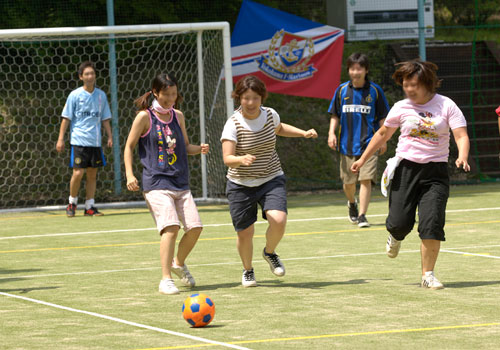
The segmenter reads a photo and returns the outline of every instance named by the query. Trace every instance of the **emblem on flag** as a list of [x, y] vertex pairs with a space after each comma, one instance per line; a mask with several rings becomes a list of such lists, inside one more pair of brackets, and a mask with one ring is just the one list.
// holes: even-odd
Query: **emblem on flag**
[[267, 57], [263, 55], [258, 59], [259, 64], [259, 68], [262, 72], [275, 79], [286, 81], [294, 81], [311, 77], [316, 70], [312, 65], [307, 65], [314, 53], [314, 44], [312, 38], [303, 37], [289, 33], [281, 29], [271, 38], [268, 50]]
[[321, 24], [248, 0], [243, 0], [242, 5], [231, 40], [233, 80], [237, 81], [246, 75], [253, 74], [264, 81], [269, 92], [329, 99], [340, 82], [340, 73], [342, 60], [344, 30]]

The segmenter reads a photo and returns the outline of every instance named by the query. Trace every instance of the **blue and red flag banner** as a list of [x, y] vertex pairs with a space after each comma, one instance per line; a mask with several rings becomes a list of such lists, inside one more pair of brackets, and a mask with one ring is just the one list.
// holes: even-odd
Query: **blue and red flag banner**
[[330, 99], [340, 82], [344, 37], [344, 30], [318, 23], [248, 0], [244, 0], [242, 4], [232, 36], [231, 41], [232, 69], [234, 82], [249, 74], [257, 76], [265, 82], [269, 92], [291, 95]]

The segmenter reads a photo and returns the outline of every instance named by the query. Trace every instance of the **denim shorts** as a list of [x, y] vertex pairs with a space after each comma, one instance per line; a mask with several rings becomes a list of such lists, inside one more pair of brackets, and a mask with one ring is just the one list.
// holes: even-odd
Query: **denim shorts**
[[260, 205], [262, 212], [262, 217], [267, 220], [266, 213], [267, 210], [278, 210], [287, 213], [286, 180], [285, 175], [280, 175], [265, 183], [256, 187], [251, 187], [240, 185], [228, 180], [226, 187], [226, 195], [228, 199], [230, 212], [234, 228], [238, 232], [247, 228], [257, 221], [257, 205]]

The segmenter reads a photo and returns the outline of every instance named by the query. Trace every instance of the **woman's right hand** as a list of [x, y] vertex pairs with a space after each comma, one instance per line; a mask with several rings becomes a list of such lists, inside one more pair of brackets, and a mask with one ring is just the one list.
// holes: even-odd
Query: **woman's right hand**
[[353, 163], [350, 169], [351, 171], [351, 172], [355, 173], [355, 174], [359, 172], [360, 168], [364, 165], [365, 162], [363, 160], [359, 159]]
[[140, 189], [138, 181], [135, 176], [132, 175], [127, 177], [127, 189], [130, 191], [137, 191]]
[[240, 157], [240, 161], [241, 165], [248, 166], [249, 166], [255, 161], [256, 157], [252, 155], [248, 154], [245, 155]]

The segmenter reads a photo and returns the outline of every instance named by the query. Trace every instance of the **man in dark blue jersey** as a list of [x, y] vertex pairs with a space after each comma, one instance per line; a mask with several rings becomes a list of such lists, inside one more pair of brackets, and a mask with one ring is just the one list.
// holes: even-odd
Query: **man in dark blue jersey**
[[[336, 90], [328, 110], [331, 115], [328, 143], [329, 147], [340, 152], [340, 176], [343, 183], [343, 189], [348, 201], [349, 214], [348, 218], [351, 223], [356, 224], [360, 227], [369, 227], [370, 225], [365, 216], [367, 211], [371, 195], [372, 182], [375, 183], [377, 179], [377, 162], [378, 154], [383, 154], [387, 148], [386, 143], [381, 147], [378, 153], [365, 163], [358, 174], [353, 174], [350, 170], [351, 164], [360, 157], [374, 134], [383, 123], [389, 110], [389, 106], [383, 91], [379, 86], [368, 79], [369, 63], [367, 56], [360, 53], [355, 53], [348, 57], [346, 64], [350, 80], [340, 85]], [[356, 190], [356, 183], [360, 181], [359, 202], [359, 209], [355, 198]], [[339, 141], [336, 132], [340, 124]]]

